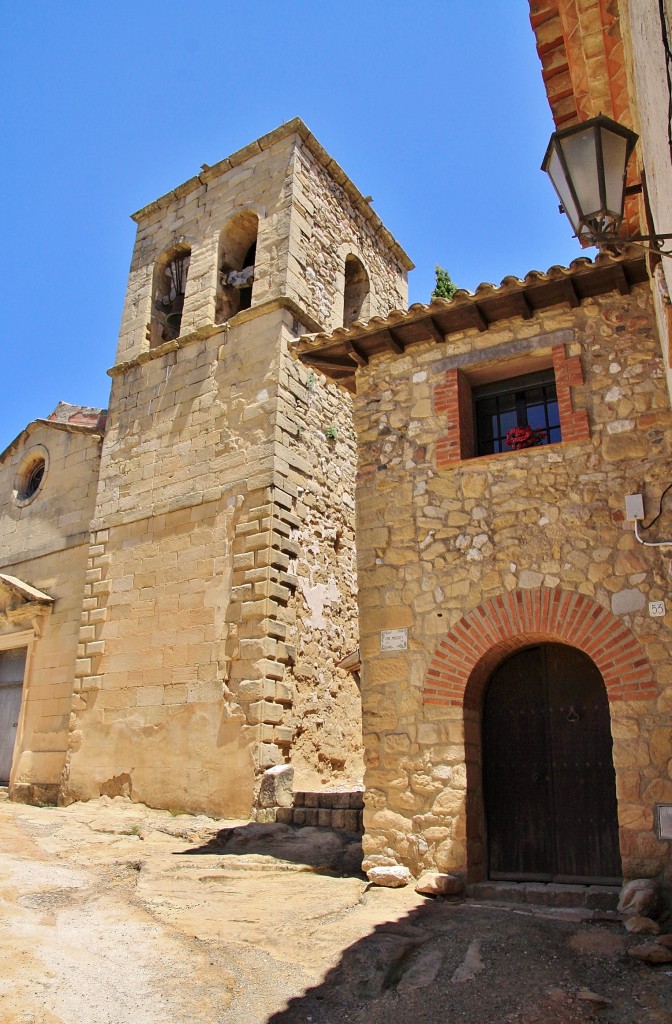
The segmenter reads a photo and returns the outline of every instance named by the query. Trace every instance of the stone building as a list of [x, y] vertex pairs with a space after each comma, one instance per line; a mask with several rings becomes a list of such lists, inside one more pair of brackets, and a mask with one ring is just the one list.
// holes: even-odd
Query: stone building
[[89, 548], [89, 526], [95, 507], [104, 419], [99, 410], [71, 406], [61, 403], [50, 417], [31, 423], [0, 456], [1, 525], [0, 530], [0, 782], [13, 781], [13, 793], [17, 798], [41, 802], [55, 800], [65, 760], [79, 628]]
[[[604, 882], [647, 874], [672, 881], [669, 848], [672, 808], [672, 674], [670, 666], [669, 549], [655, 544], [672, 536], [669, 502], [643, 546], [625, 516], [625, 497], [641, 493], [650, 519], [670, 482], [669, 289], [659, 258], [638, 248], [503, 282], [405, 311], [408, 259], [363, 198], [300, 121], [290, 122], [136, 213], [138, 230], [112, 383], [107, 432], [93, 412], [68, 409], [30, 426], [0, 458], [0, 739], [14, 797], [71, 800], [118, 793], [158, 806], [231, 815], [252, 813], [262, 771], [285, 762], [295, 766], [296, 788], [347, 787], [361, 778], [360, 705], [355, 683], [336, 664], [359, 643], [366, 796], [364, 867], [452, 871], [464, 877]], [[667, 107], [655, 90], [663, 44], [639, 6], [623, 0], [531, 0], [531, 17], [556, 126], [604, 113], [642, 132], [642, 150], [630, 182], [646, 170], [649, 211], [659, 231], [670, 230]], [[628, 232], [649, 230], [644, 192], [627, 200]], [[331, 811], [312, 803], [282, 810], [284, 820], [327, 820]], [[1, 715], [24, 692], [16, 741]]]
[[[490, 285], [363, 324], [300, 339], [294, 344], [305, 366], [320, 368], [356, 392], [353, 405], [358, 451], [356, 502], [363, 730], [365, 753], [365, 869], [395, 866], [416, 875], [425, 870], [454, 872], [473, 882], [488, 878], [604, 882], [643, 875], [672, 878], [669, 839], [659, 837], [660, 813], [672, 805], [672, 613], [666, 601], [670, 570], [669, 550], [639, 545], [625, 516], [625, 496], [642, 492], [654, 507], [668, 481], [672, 421], [645, 260], [636, 249], [619, 258], [578, 259], [570, 266]], [[510, 450], [512, 428], [532, 445]], [[658, 529], [672, 534], [672, 513], [666, 507]]]
[[[102, 450], [100, 428], [37, 421], [2, 456], [0, 672], [11, 676], [13, 698], [24, 689], [18, 739], [3, 731], [11, 795], [28, 799], [57, 796], [62, 802], [121, 793], [154, 806], [235, 816], [251, 814], [262, 770], [287, 761], [294, 765], [297, 787], [348, 786], [362, 778], [359, 694], [350, 674], [334, 666], [356, 643], [354, 536], [354, 440], [349, 403], [334, 386], [288, 357], [288, 342], [306, 331], [329, 329], [406, 304], [409, 260], [349, 179], [297, 119], [222, 161], [135, 214], [137, 229]], [[41, 458], [40, 479], [30, 475]]]
[[[644, 874], [672, 880], [672, 678], [669, 658], [672, 617], [666, 600], [672, 521], [669, 505], [660, 504], [670, 481], [670, 340], [669, 261], [640, 246], [615, 259], [607, 256], [492, 286], [372, 321], [303, 338], [294, 344], [300, 359], [354, 392], [354, 421], [358, 439], [357, 532], [363, 720], [366, 772], [365, 867], [452, 871], [467, 877], [605, 882]], [[530, 0], [531, 18], [554, 122], [559, 129], [603, 113], [642, 134], [629, 171], [625, 235], [672, 231], [669, 101], [670, 10], [666, 1], [657, 11], [626, 0]], [[642, 494], [648, 520], [659, 519], [643, 545], [625, 516], [625, 497]]]

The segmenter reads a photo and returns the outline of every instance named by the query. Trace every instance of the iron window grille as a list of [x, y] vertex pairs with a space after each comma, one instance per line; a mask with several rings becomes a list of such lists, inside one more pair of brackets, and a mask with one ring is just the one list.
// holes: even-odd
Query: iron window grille
[[506, 436], [511, 429], [517, 427], [529, 427], [539, 429], [545, 433], [542, 444], [556, 443], [561, 440], [559, 410], [553, 370], [550, 369], [474, 388], [473, 393], [477, 456], [511, 451], [506, 442]]

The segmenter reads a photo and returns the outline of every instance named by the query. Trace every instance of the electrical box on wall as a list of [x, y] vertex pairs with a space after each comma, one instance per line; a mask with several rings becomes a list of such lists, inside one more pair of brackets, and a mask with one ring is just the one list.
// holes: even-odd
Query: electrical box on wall
[[644, 516], [643, 498], [642, 494], [632, 494], [625, 497], [626, 518], [630, 521], [637, 520], [642, 520]]
[[672, 805], [657, 804], [658, 820], [658, 835], [660, 839], [665, 839], [672, 840]]

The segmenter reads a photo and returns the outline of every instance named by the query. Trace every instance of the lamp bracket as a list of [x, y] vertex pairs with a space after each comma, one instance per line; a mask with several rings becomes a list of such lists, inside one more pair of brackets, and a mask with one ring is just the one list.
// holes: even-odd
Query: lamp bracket
[[[596, 238], [594, 243], [600, 248], [607, 250], [612, 250], [619, 254], [624, 247], [630, 244], [639, 245], [643, 248], [647, 248], [656, 255], [665, 256], [672, 259], [672, 251], [663, 248], [662, 243], [672, 239], [672, 234], [668, 233], [651, 235], [636, 235], [624, 237], [612, 238]], [[648, 242], [648, 246], [644, 244]]]

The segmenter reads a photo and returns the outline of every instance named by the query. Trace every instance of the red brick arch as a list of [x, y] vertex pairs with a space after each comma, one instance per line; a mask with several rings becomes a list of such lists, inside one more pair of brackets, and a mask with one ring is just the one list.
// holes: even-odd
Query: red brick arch
[[424, 703], [430, 705], [479, 707], [486, 682], [498, 664], [508, 655], [530, 644], [544, 642], [560, 642], [578, 648], [591, 658], [602, 675], [610, 701], [648, 699], [656, 696], [656, 685], [647, 656], [634, 634], [609, 611], [585, 595], [559, 589], [540, 588], [536, 590], [518, 590], [487, 600], [463, 617], [438, 645], [427, 672], [424, 689]]

